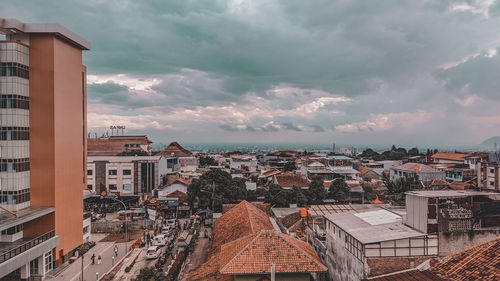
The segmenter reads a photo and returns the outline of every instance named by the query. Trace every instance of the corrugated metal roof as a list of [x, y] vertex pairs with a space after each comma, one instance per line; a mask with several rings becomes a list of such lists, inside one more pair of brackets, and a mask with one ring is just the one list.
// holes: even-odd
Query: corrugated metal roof
[[359, 241], [364, 244], [408, 238], [413, 237], [417, 237], [426, 235], [425, 233], [417, 231], [403, 224], [401, 217], [394, 213], [386, 210], [379, 210], [362, 213], [362, 217], [359, 213], [348, 213], [329, 215], [324, 216], [332, 222]]

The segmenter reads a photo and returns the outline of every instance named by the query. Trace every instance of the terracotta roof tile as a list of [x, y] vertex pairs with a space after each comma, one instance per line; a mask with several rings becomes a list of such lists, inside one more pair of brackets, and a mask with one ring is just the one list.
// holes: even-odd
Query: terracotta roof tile
[[278, 185], [279, 185], [283, 188], [287, 189], [296, 186], [301, 188], [305, 188], [309, 186], [309, 184], [308, 180], [304, 176], [296, 174], [286, 173], [285, 174], [275, 175]]
[[435, 270], [438, 275], [458, 281], [467, 280], [500, 280], [500, 237], [494, 239], [448, 256], [439, 264], [437, 266]]
[[437, 152], [431, 156], [431, 158], [436, 159], [440, 159], [458, 161], [463, 161], [468, 155], [469, 154], [451, 153], [441, 152]]
[[450, 280], [441, 278], [432, 272], [428, 271], [412, 270], [411, 271], [407, 271], [379, 277], [371, 278], [368, 280], [373, 281], [439, 281]]
[[178, 157], [182, 157], [191, 156], [192, 154], [193, 153], [183, 148], [180, 144], [176, 142], [172, 142], [162, 151], [157, 154], [159, 156], [164, 156], [169, 157], [173, 155], [177, 156]]
[[271, 270], [271, 264], [275, 265], [276, 273], [322, 272], [326, 271], [327, 267], [323, 265], [319, 258], [308, 244], [285, 234], [272, 230], [264, 230], [244, 238], [222, 245], [220, 257], [220, 272], [224, 274], [254, 274], [269, 273]]

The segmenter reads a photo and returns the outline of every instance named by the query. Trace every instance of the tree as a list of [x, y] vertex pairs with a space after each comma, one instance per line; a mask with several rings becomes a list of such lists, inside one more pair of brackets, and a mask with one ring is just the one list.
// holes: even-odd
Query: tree
[[203, 156], [199, 158], [199, 166], [202, 167], [213, 166], [217, 166], [217, 163], [214, 158], [213, 158], [209, 156]]
[[272, 184], [269, 186], [269, 190], [267, 193], [265, 197], [265, 202], [268, 203], [272, 206], [279, 207], [287, 207], [288, 205], [288, 200], [287, 196], [288, 190], [285, 190], [281, 188], [278, 184]]
[[405, 193], [408, 191], [422, 188], [422, 185], [419, 180], [417, 174], [406, 177], [401, 177], [393, 181], [385, 173], [383, 176], [383, 182], [386, 187], [389, 194], [394, 195], [395, 199], [394, 202], [398, 205], [405, 205]]
[[337, 200], [342, 200], [349, 196], [349, 188], [345, 181], [341, 178], [338, 178], [333, 181], [329, 189], [328, 194], [328, 198], [329, 198]]
[[396, 147], [397, 146], [393, 145], [392, 144], [391, 151], [396, 151]]
[[309, 184], [309, 188], [306, 192], [307, 199], [309, 205], [316, 204], [320, 204], [324, 198], [325, 199], [328, 195], [328, 194], [324, 187], [323, 182], [323, 178], [319, 176], [314, 176]]
[[301, 207], [306, 205], [308, 201], [308, 199], [301, 188], [296, 186], [295, 186], [290, 190], [286, 191], [287, 202], [286, 206], [290, 203], [294, 203], [298, 205], [297, 206]]
[[285, 171], [292, 171], [296, 170], [296, 167], [295, 162], [291, 161], [287, 161], [289, 162], [285, 163], [284, 168]]
[[420, 155], [419, 151], [417, 147], [413, 147], [415, 148], [411, 148], [408, 152], [409, 155], [414, 156]]
[[139, 274], [138, 274], [136, 278], [133, 279], [133, 281], [166, 281], [167, 279], [166, 275], [161, 271], [157, 271], [152, 267], [148, 267], [150, 268], [145, 268], [141, 269]]
[[194, 179], [188, 189], [188, 198], [191, 206], [193, 206], [194, 201], [198, 200], [201, 206], [212, 208], [213, 206], [214, 211], [222, 211], [222, 203], [236, 203], [241, 200], [245, 200], [247, 196], [247, 192], [245, 182], [245, 180], [240, 178], [232, 178], [230, 174], [220, 169], [213, 169], [205, 173], [198, 179]]

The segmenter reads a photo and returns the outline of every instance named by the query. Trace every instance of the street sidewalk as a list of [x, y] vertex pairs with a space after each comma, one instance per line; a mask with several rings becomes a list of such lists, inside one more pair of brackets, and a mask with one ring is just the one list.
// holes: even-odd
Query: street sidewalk
[[[118, 256], [113, 259], [114, 255], [114, 242], [99, 242], [84, 255], [84, 281], [92, 281], [97, 280], [97, 277], [101, 278], [106, 273], [126, 255], [125, 248], [125, 243], [115, 243], [118, 247]], [[80, 257], [56, 276], [54, 277], [48, 277], [44, 280], [51, 281], [81, 281], [81, 273], [82, 261]], [[92, 254], [95, 254], [95, 264], [91, 265], [91, 258]], [[100, 254], [103, 262], [99, 265], [97, 263], [97, 259]], [[127, 246], [131, 247], [131, 242], [129, 242]], [[98, 277], [96, 273], [99, 273]]]

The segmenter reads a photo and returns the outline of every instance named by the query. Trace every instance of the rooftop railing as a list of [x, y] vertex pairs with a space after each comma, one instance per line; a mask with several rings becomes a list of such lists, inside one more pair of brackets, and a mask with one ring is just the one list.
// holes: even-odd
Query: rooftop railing
[[40, 236], [30, 240], [14, 248], [4, 252], [0, 253], [0, 264], [36, 246], [46, 241], [55, 236], [55, 234], [54, 230], [51, 231], [46, 233]]

